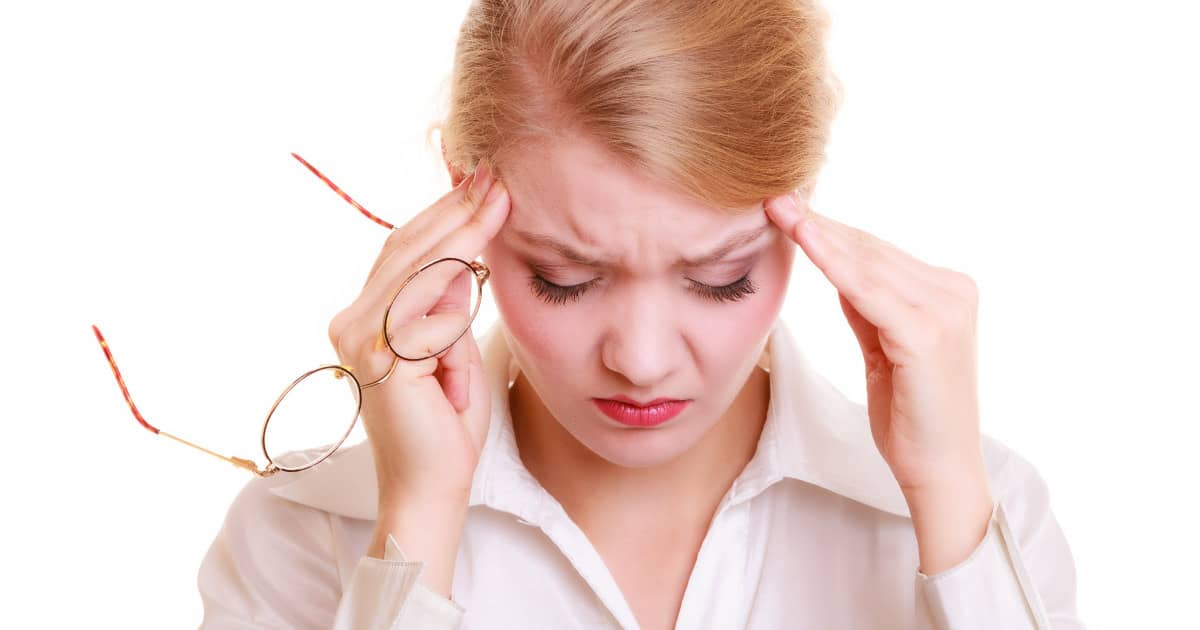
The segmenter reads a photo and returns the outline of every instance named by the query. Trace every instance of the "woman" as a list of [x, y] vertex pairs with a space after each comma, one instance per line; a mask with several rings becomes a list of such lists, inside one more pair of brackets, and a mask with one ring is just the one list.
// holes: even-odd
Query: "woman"
[[[477, 342], [470, 333], [437, 358], [397, 363], [387, 382], [363, 392], [362, 419], [370, 439], [302, 472], [255, 480], [237, 497], [199, 572], [206, 627], [339, 628], [1077, 628], [1073, 560], [1034, 467], [980, 431], [975, 374], [975, 286], [964, 274], [923, 263], [887, 243], [813, 212], [807, 205], [839, 96], [822, 48], [827, 16], [803, 0], [667, 1], [479, 0], [468, 11], [457, 48], [451, 109], [441, 137], [454, 188], [390, 236], [357, 299], [330, 322], [330, 337], [342, 363], [375, 380], [396, 358], [379, 339], [379, 322], [399, 284], [425, 262], [448, 256], [485, 262], [501, 320]], [[868, 405], [853, 404], [808, 366], [779, 314], [798, 246], [835, 286], [867, 365]], [[427, 329], [406, 327], [412, 344]]]

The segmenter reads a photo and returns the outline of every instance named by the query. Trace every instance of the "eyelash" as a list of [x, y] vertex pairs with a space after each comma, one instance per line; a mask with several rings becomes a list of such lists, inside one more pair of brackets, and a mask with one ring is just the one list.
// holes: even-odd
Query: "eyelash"
[[[562, 286], [551, 283], [536, 273], [530, 277], [531, 288], [535, 295], [547, 303], [560, 305], [579, 299], [596, 280], [569, 286]], [[756, 292], [758, 288], [749, 278], [748, 273], [730, 284], [716, 287], [697, 282], [691, 281], [696, 293], [702, 297], [717, 303], [736, 302]]]

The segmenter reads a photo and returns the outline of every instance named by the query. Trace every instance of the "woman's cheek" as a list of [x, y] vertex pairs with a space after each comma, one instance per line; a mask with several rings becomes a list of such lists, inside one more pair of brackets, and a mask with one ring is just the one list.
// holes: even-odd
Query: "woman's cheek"
[[569, 332], [568, 314], [563, 312], [561, 308], [543, 302], [530, 290], [528, 267], [514, 257], [508, 256], [496, 246], [490, 246], [484, 253], [491, 254], [483, 258], [493, 272], [486, 287], [491, 291], [499, 315], [510, 334], [521, 346], [524, 351], [539, 359], [549, 360], [553, 358], [553, 350], [563, 344], [558, 340]]
[[535, 328], [538, 308], [533, 302], [534, 297], [526, 287], [526, 282], [513, 264], [494, 259], [496, 262], [490, 264], [492, 271], [488, 284], [497, 307], [498, 313], [512, 333], [524, 337], [526, 331]]
[[790, 279], [793, 256], [787, 249], [772, 247], [759, 262], [752, 276], [759, 288], [758, 292], [749, 298], [745, 308], [737, 309], [737, 322], [731, 327], [733, 332], [729, 338], [737, 345], [748, 348], [767, 334], [782, 309]]

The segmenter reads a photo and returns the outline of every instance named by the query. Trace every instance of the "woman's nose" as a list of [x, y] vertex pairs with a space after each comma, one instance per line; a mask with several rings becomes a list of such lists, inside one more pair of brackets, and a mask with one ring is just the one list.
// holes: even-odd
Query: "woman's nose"
[[602, 351], [602, 360], [609, 369], [621, 374], [634, 386], [670, 396], [672, 392], [658, 392], [657, 386], [668, 379], [669, 375], [676, 369], [685, 352], [681, 329], [677, 324], [675, 313], [669, 304], [639, 298], [631, 293], [630, 300], [615, 312]]

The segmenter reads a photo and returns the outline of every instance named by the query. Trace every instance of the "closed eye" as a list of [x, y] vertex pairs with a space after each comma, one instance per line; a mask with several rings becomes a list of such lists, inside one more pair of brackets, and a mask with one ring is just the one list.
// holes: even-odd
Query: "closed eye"
[[[563, 305], [568, 302], [578, 300], [598, 280], [594, 279], [580, 284], [564, 286], [552, 283], [535, 273], [530, 276], [531, 291], [539, 298], [550, 304]], [[726, 303], [738, 301], [756, 292], [758, 288], [749, 278], [748, 273], [730, 284], [719, 286], [714, 286], [690, 280], [693, 292], [703, 298], [718, 303]]]

